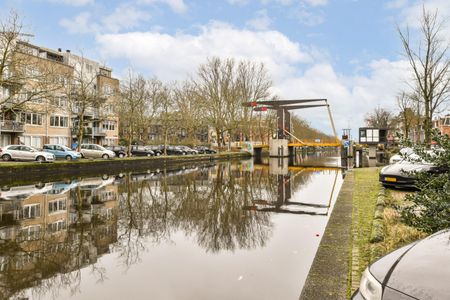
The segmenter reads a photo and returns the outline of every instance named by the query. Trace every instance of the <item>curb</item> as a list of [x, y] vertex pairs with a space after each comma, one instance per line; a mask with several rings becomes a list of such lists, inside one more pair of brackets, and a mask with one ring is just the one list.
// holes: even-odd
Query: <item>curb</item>
[[347, 299], [347, 289], [349, 278], [349, 261], [351, 254], [350, 250], [352, 238], [352, 221], [354, 176], [353, 172], [347, 173], [332, 212], [322, 239], [300, 296], [300, 300], [333, 299]]

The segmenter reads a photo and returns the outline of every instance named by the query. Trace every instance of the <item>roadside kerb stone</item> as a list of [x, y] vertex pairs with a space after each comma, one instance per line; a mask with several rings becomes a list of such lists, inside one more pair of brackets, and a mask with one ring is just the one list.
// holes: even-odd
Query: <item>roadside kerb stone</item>
[[347, 299], [347, 289], [350, 275], [349, 268], [350, 268], [352, 236], [352, 204], [354, 180], [354, 176], [352, 172], [348, 172], [335, 204], [322, 239], [310, 270], [300, 297], [301, 300], [334, 299]]

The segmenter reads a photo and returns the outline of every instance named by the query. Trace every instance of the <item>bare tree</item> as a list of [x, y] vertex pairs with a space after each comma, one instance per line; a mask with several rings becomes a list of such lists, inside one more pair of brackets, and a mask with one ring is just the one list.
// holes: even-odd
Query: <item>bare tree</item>
[[73, 114], [76, 118], [76, 123], [74, 127], [78, 142], [78, 151], [79, 151], [84, 137], [86, 136], [85, 129], [92, 117], [99, 118], [100, 114], [99, 110], [100, 106], [105, 100], [99, 95], [97, 87], [97, 73], [88, 70], [88, 60], [82, 55], [77, 58], [73, 66], [73, 76], [69, 78], [68, 83], [66, 86], [66, 94]]
[[174, 90], [173, 85], [163, 85], [161, 91], [161, 95], [159, 104], [158, 123], [162, 131], [163, 136], [164, 152], [167, 156], [167, 149], [169, 137], [175, 129], [179, 128], [179, 124], [180, 116], [176, 110], [174, 98]]
[[381, 128], [387, 128], [387, 129], [391, 128], [393, 120], [393, 116], [391, 112], [379, 106], [372, 112], [367, 114], [365, 118], [365, 123], [366, 121], [367, 126]]
[[62, 88], [63, 84], [60, 80], [60, 72], [56, 71], [57, 65], [44, 59], [40, 58], [35, 47], [29, 44], [27, 40], [31, 35], [23, 32], [23, 27], [20, 17], [15, 11], [11, 11], [6, 20], [0, 20], [0, 113], [22, 109], [26, 103], [47, 98], [55, 91]]
[[179, 121], [179, 128], [186, 131], [186, 138], [193, 144], [197, 142], [197, 134], [206, 128], [207, 124], [203, 117], [203, 111], [199, 107], [199, 100], [194, 85], [190, 82], [186, 81], [181, 86], [174, 88], [174, 98], [176, 109], [180, 118]]
[[418, 100], [423, 102], [424, 110], [424, 117], [425, 143], [431, 144], [432, 120], [434, 115], [438, 110], [450, 97], [450, 60], [448, 56], [449, 43], [445, 38], [443, 30], [444, 22], [439, 19], [437, 10], [433, 13], [426, 10], [423, 5], [420, 30], [421, 34], [421, 40], [416, 49], [410, 40], [410, 33], [408, 28], [404, 31], [398, 28], [399, 33], [406, 57], [411, 67], [414, 79], [413, 90], [418, 92]]
[[[224, 144], [226, 134], [230, 135], [234, 134], [241, 124], [244, 128], [251, 123], [253, 116], [251, 108], [243, 106], [244, 103], [253, 100], [261, 99], [269, 95], [269, 90], [271, 83], [264, 65], [245, 61], [237, 63], [234, 59], [221, 59], [216, 57], [208, 60], [205, 64], [200, 66], [197, 73], [198, 77], [194, 82], [206, 120], [210, 124], [215, 128], [218, 139], [218, 147]], [[229, 138], [229, 148], [231, 140]]]
[[414, 98], [410, 95], [402, 91], [397, 97], [397, 104], [400, 111], [399, 116], [400, 121], [402, 125], [405, 138], [409, 138], [409, 134], [411, 130], [418, 123], [418, 119], [415, 111], [414, 104]]
[[131, 146], [133, 139], [141, 139], [140, 133], [148, 127], [150, 122], [154, 115], [161, 96], [161, 83], [154, 80], [147, 81], [142, 75], [135, 75], [130, 70], [127, 80], [124, 81], [121, 87], [120, 97], [118, 97], [116, 102], [120, 118], [126, 137], [128, 148], [128, 156], [131, 152]]

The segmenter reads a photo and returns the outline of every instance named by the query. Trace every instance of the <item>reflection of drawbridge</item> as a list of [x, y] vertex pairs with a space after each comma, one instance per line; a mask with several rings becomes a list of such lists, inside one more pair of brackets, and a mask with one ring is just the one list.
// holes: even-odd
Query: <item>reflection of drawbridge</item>
[[[287, 213], [294, 214], [328, 216], [335, 189], [338, 175], [338, 168], [334, 168], [320, 167], [316, 168], [300, 167], [293, 167], [296, 168], [303, 168], [294, 175], [277, 175], [278, 186], [277, 201], [271, 201], [260, 199], [256, 199], [252, 201], [252, 205], [242, 207], [244, 210], [248, 210], [264, 212]], [[305, 171], [326, 171], [324, 170], [335, 171], [335, 176], [331, 192], [327, 204], [320, 204], [303, 202], [289, 201], [291, 198], [291, 183], [297, 176]]]

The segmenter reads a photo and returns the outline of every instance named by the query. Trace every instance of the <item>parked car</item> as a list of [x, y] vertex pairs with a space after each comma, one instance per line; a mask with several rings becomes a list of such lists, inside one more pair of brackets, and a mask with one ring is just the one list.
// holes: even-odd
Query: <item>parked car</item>
[[106, 149], [114, 152], [117, 157], [122, 158], [127, 156], [127, 151], [126, 147], [122, 146], [107, 146]]
[[389, 163], [392, 164], [402, 161], [404, 158], [408, 157], [413, 154], [414, 154], [414, 152], [412, 148], [406, 147], [408, 148], [404, 148], [400, 149], [399, 153], [394, 155], [389, 159]]
[[187, 146], [182, 145], [180, 146], [176, 146], [180, 149], [185, 152], [186, 152], [186, 154], [194, 155], [195, 154], [199, 154], [199, 152], [198, 151]]
[[113, 151], [105, 149], [105, 148], [99, 145], [95, 144], [81, 144], [81, 150], [80, 150], [82, 157], [87, 158], [102, 158], [106, 159], [113, 158], [115, 157], [115, 153]]
[[59, 159], [73, 160], [80, 159], [82, 155], [78, 152], [74, 151], [67, 147], [63, 145], [51, 144], [47, 144], [43, 146], [43, 151], [48, 152], [54, 154], [56, 159], [61, 158]]
[[155, 156], [159, 156], [163, 154], [164, 154], [163, 150], [160, 149], [162, 149], [161, 146], [157, 146], [151, 145], [152, 146], [147, 146], [145, 147], [151, 150], [155, 153]]
[[[186, 155], [187, 153], [180, 148], [179, 148], [175, 146], [167, 146], [166, 153], [167, 151], [167, 155]], [[161, 146], [161, 150], [164, 154], [164, 146]]]
[[4, 161], [17, 160], [29, 161], [48, 162], [53, 162], [55, 159], [55, 155], [47, 152], [42, 151], [36, 148], [30, 146], [20, 145], [9, 145], [0, 149], [0, 156]]
[[386, 187], [403, 188], [415, 188], [416, 177], [414, 173], [419, 172], [439, 173], [441, 169], [430, 163], [422, 162], [412, 162], [404, 160], [397, 163], [386, 166], [381, 169], [379, 177], [379, 181]]
[[132, 145], [131, 148], [131, 154], [134, 156], [154, 156], [155, 154], [155, 152], [150, 149], [149, 148], [144, 146]]
[[450, 243], [450, 230], [446, 229], [417, 242], [405, 246], [383, 257], [368, 267], [363, 274], [359, 288], [351, 298], [355, 300], [376, 299], [384, 300], [399, 299], [424, 299], [449, 299], [450, 291], [449, 279], [450, 279]]
[[197, 150], [200, 154], [213, 154], [217, 153], [216, 150], [211, 149], [205, 146], [198, 146], [193, 149]]

